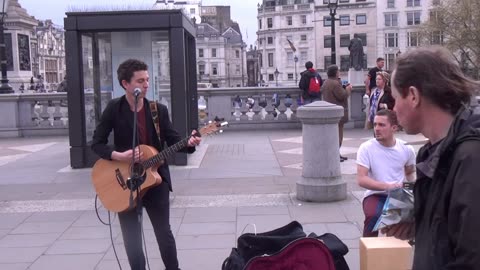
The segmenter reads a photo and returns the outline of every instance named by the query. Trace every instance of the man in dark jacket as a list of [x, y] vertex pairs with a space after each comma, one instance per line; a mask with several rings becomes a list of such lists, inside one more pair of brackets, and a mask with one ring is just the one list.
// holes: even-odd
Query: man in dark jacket
[[[344, 125], [348, 120], [348, 99], [351, 94], [352, 88], [352, 84], [347, 84], [344, 88], [341, 84], [339, 78], [339, 68], [335, 65], [330, 65], [327, 70], [327, 79], [322, 87], [323, 96], [323, 100], [327, 102], [341, 106], [344, 108], [344, 115], [340, 120], [338, 125], [339, 139], [339, 147], [343, 146], [342, 145], [343, 139], [343, 133]], [[340, 155], [340, 161], [342, 162], [348, 159], [348, 158]]]
[[[141, 144], [151, 145], [161, 152], [164, 144], [173, 145], [183, 138], [174, 130], [169, 118], [167, 109], [164, 105], [157, 103], [160, 138], [158, 138], [148, 100], [145, 97], [149, 84], [148, 66], [139, 60], [129, 59], [120, 64], [117, 71], [119, 84], [125, 89], [125, 95], [110, 101], [104, 111], [94, 133], [91, 147], [101, 158], [115, 160], [130, 163], [133, 159], [142, 161], [143, 153], [136, 148], [132, 150], [134, 114], [135, 108], [138, 114], [137, 140]], [[157, 169], [162, 179], [162, 183], [146, 191], [139, 205], [145, 207], [151, 221], [158, 244], [163, 262], [167, 270], [178, 270], [178, 264], [176, 246], [169, 222], [169, 193], [172, 189], [168, 165], [165, 163]], [[118, 214], [127, 255], [132, 270], [145, 270], [145, 260], [142, 245], [141, 221], [142, 210], [138, 208], [125, 211]], [[196, 151], [194, 146], [200, 144], [200, 138], [191, 135], [188, 141], [188, 152]], [[109, 134], [114, 130], [114, 147], [107, 146]], [[134, 98], [138, 94], [138, 99]]]
[[417, 154], [417, 179], [414, 189], [415, 202], [414, 206], [415, 224], [402, 223], [388, 227], [383, 231], [388, 234], [404, 239], [415, 237], [415, 249], [413, 270], [463, 269], [480, 269], [480, 182], [478, 178], [480, 174], [480, 115], [469, 106], [474, 91], [480, 87], [478, 83], [466, 78], [450, 53], [442, 48], [422, 49], [411, 50], [400, 56], [392, 76], [392, 90], [396, 100], [395, 109], [400, 123], [408, 134], [422, 134], [430, 140]]
[[320, 75], [313, 67], [313, 62], [309, 61], [305, 63], [306, 70], [301, 73], [301, 78], [299, 83], [299, 87], [302, 91], [302, 96], [304, 101], [304, 105], [318, 100], [321, 100], [321, 92], [309, 91], [311, 79], [315, 78], [318, 83], [318, 87], [321, 87], [322, 83], [322, 79]]

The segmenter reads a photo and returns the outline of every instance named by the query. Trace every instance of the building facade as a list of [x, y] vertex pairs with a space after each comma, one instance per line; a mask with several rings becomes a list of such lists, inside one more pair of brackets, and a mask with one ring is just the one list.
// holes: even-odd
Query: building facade
[[36, 42], [35, 51], [32, 52], [34, 60], [39, 62], [35, 64], [36, 69], [33, 70], [33, 76], [37, 78], [40, 76], [43, 80], [47, 91], [48, 90], [56, 90], [58, 85], [64, 78], [66, 74], [65, 53], [65, 36], [63, 27], [56, 25], [50, 20], [43, 21], [39, 21], [36, 27]]
[[[420, 32], [420, 25], [428, 20], [433, 2], [439, 2], [434, 0], [388, 0], [384, 1], [378, 1], [377, 14], [377, 56], [385, 58], [385, 70], [392, 70], [396, 58], [400, 53], [405, 52], [413, 48], [420, 46], [421, 41]], [[442, 43], [443, 37], [439, 34], [436, 39], [438, 44]]]
[[[267, 85], [289, 86], [298, 84], [300, 74], [305, 68], [305, 63], [309, 61], [313, 62], [315, 68], [325, 77], [326, 68], [332, 63], [331, 59], [332, 47], [330, 11], [328, 7], [328, 0], [264, 0], [262, 4], [258, 6], [258, 27], [257, 36], [261, 79]], [[355, 33], [363, 40], [365, 58], [363, 66], [365, 70], [369, 64], [374, 64], [376, 57], [376, 1], [370, 0], [340, 0], [336, 11], [335, 24], [336, 63], [340, 68], [343, 77], [349, 70], [349, 54], [348, 46]]]
[[181, 9], [186, 16], [192, 19], [193, 19], [194, 17], [196, 22], [200, 22], [201, 18], [200, 17], [200, 12], [201, 0], [180, 0], [182, 1], [174, 0], [158, 0], [153, 4], [153, 9]]
[[298, 84], [299, 76], [299, 72], [302, 71], [305, 62], [314, 59], [314, 53], [315, 49], [311, 45], [315, 43], [313, 17], [314, 4], [313, 0], [284, 1], [274, 0], [265, 0], [262, 4], [258, 6], [258, 28], [257, 35], [259, 64], [260, 68], [260, 81], [263, 86], [271, 85], [288, 86]]
[[[377, 3], [382, 1], [366, 0], [339, 0], [335, 18], [335, 47], [336, 57], [335, 62], [339, 67], [343, 78], [350, 68], [349, 52], [348, 47], [355, 34], [359, 36], [362, 41], [364, 54], [363, 69], [366, 69], [374, 64], [377, 57], [376, 52], [376, 25], [377, 27], [376, 12]], [[332, 63], [331, 55], [332, 49], [331, 26], [332, 22], [328, 5], [329, 0], [317, 0], [315, 8], [315, 49], [315, 63], [318, 69], [326, 71], [327, 67]]]

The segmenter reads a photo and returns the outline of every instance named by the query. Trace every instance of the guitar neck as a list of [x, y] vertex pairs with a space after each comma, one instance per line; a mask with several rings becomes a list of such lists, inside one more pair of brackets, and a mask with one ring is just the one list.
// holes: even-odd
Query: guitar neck
[[156, 155], [142, 162], [143, 167], [146, 169], [159, 164], [168, 157], [182, 149], [188, 145], [188, 141], [190, 137], [188, 137], [184, 139], [165, 149]]

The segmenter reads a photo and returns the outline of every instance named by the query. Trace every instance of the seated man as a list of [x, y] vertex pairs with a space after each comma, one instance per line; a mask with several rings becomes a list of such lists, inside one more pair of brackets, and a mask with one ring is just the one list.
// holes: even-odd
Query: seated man
[[387, 195], [387, 191], [401, 187], [404, 181], [415, 181], [415, 152], [412, 146], [406, 145], [404, 141], [395, 138], [394, 134], [398, 129], [397, 117], [394, 111], [388, 110], [379, 110], [374, 119], [374, 130], [375, 138], [369, 140], [361, 144], [357, 154], [357, 181], [360, 186], [367, 189], [363, 202], [363, 209], [365, 216], [363, 237], [374, 237], [378, 236], [378, 232], [371, 232], [381, 214]]

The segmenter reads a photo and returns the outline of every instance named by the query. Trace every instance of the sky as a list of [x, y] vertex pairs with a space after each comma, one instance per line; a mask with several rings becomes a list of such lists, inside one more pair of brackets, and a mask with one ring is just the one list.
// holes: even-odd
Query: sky
[[[156, 0], [106, 0], [102, 1], [96, 0], [18, 0], [21, 6], [26, 9], [29, 14], [40, 20], [51, 19], [56, 24], [63, 26], [63, 19], [65, 16], [65, 12], [72, 11], [73, 8], [82, 10], [95, 7], [113, 7], [116, 9], [120, 7], [136, 7], [151, 8]], [[257, 23], [257, 5], [262, 0], [202, 0], [203, 5], [231, 5], [231, 14], [232, 20], [239, 23], [242, 34], [247, 45], [254, 44], [256, 39]]]

